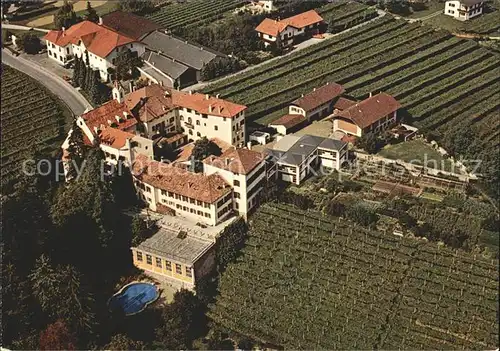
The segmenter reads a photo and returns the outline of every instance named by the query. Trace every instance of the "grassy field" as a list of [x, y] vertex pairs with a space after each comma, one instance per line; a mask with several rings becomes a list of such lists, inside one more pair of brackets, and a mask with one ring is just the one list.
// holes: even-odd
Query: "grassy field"
[[458, 167], [454, 169], [452, 162], [448, 159], [444, 157], [432, 147], [421, 140], [413, 140], [393, 145], [388, 145], [378, 152], [379, 156], [391, 159], [399, 160], [418, 165], [425, 165], [430, 168], [434, 168], [446, 171], [452, 171], [459, 173]]
[[1, 165], [2, 187], [7, 186], [15, 180], [19, 173], [22, 161], [32, 155], [34, 151], [39, 151], [47, 154], [57, 149], [68, 128], [68, 124], [73, 116], [66, 106], [37, 82], [28, 76], [8, 66], [2, 64], [1, 129], [2, 144], [1, 149]]
[[495, 349], [498, 344], [497, 314], [498, 310], [498, 261], [484, 258], [475, 254], [452, 250], [437, 244], [410, 238], [400, 238], [391, 234], [366, 229], [311, 210], [303, 211], [284, 204], [264, 204], [251, 219], [249, 237], [242, 254], [222, 275], [216, 302], [210, 307], [209, 316], [216, 324], [259, 341], [288, 349]]

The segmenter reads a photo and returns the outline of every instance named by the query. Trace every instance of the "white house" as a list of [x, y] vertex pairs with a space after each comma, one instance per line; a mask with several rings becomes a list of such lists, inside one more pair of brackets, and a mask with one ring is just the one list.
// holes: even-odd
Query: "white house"
[[279, 47], [289, 47], [299, 38], [314, 34], [319, 31], [321, 25], [324, 21], [322, 17], [314, 10], [312, 10], [281, 20], [275, 20], [268, 18], [265, 19], [255, 28], [261, 38], [267, 46], [274, 42]]
[[293, 135], [286, 135], [277, 142], [272, 149], [268, 149], [264, 152], [277, 164], [278, 178], [283, 181], [294, 183], [298, 185], [310, 175], [326, 172], [334, 169], [338, 170], [347, 158], [347, 143], [337, 140], [309, 135], [305, 135], [301, 137]]
[[223, 153], [219, 156], [210, 156], [203, 161], [204, 165], [204, 173], [207, 175], [218, 174], [229, 184], [233, 187], [233, 192], [234, 198], [233, 209], [244, 217], [255, 208], [259, 200], [258, 196], [264, 187], [267, 180], [266, 175], [266, 165], [264, 157], [262, 153], [246, 149], [239, 149], [231, 148]]
[[463, 21], [465, 21], [478, 16], [482, 14], [483, 12], [484, 3], [483, 0], [450, 0], [445, 2], [445, 6], [444, 13], [457, 19]]
[[101, 78], [106, 81], [108, 80], [108, 70], [115, 67], [114, 63], [119, 52], [129, 49], [139, 56], [143, 54], [145, 50], [144, 44], [117, 32], [101, 24], [97, 24], [90, 21], [83, 21], [74, 25], [68, 29], [62, 28], [62, 30], [53, 30], [49, 32], [43, 37], [47, 46], [47, 53], [50, 58], [62, 65], [66, 65], [76, 57], [83, 57], [87, 65], [100, 72]]

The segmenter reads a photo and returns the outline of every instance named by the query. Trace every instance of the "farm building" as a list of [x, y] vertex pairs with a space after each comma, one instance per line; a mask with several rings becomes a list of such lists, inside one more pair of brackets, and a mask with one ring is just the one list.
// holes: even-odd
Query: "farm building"
[[268, 18], [264, 19], [256, 28], [260, 38], [264, 41], [265, 45], [268, 46], [274, 43], [279, 47], [284, 48], [289, 47], [298, 41], [319, 33], [321, 26], [324, 22], [323, 18], [314, 10], [312, 10], [281, 20], [276, 20]]
[[450, 0], [445, 2], [445, 8], [444, 13], [449, 16], [451, 16], [458, 20], [465, 21], [475, 17], [479, 16], [483, 13], [484, 1], [482, 0]]
[[307, 119], [303, 115], [299, 114], [288, 114], [281, 117], [270, 124], [269, 123], [269, 127], [276, 129], [277, 132], [282, 135], [286, 135], [290, 133], [294, 132], [300, 129], [307, 123]]
[[397, 111], [401, 106], [399, 102], [391, 96], [385, 93], [379, 93], [353, 105], [342, 111], [337, 111], [330, 117], [333, 121], [333, 132], [339, 131], [354, 136], [360, 137], [366, 133], [372, 132], [376, 133], [392, 126], [397, 122]]
[[201, 80], [201, 72], [205, 65], [209, 63], [218, 57], [226, 57], [226, 55], [217, 52], [205, 47], [188, 42], [180, 38], [161, 31], [155, 31], [144, 37], [142, 41], [147, 47], [146, 53], [142, 56], [145, 66], [140, 70], [142, 75], [155, 83], [177, 88], [181, 88], [197, 82]]

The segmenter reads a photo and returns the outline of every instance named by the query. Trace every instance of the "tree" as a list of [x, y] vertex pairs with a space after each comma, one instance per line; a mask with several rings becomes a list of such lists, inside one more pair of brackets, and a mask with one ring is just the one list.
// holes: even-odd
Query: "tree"
[[138, 245], [147, 238], [149, 231], [146, 221], [145, 221], [139, 216], [134, 216], [131, 227], [132, 229], [132, 246], [136, 246]]
[[56, 29], [69, 28], [73, 25], [77, 23], [79, 19], [78, 18], [73, 8], [73, 6], [68, 0], [64, 0], [63, 5], [59, 9], [54, 16], [54, 25]]
[[162, 325], [156, 331], [157, 340], [161, 345], [163, 349], [191, 349], [192, 342], [198, 337], [204, 334], [206, 327], [206, 319], [204, 315], [203, 306], [195, 295], [190, 291], [182, 289], [174, 294], [173, 302], [165, 307], [162, 313]]
[[99, 22], [99, 16], [96, 11], [91, 5], [90, 1], [87, 1], [87, 12], [84, 19], [92, 22], [97, 23]]
[[124, 0], [119, 2], [119, 9], [126, 12], [131, 12], [139, 14], [143, 14], [148, 12], [152, 10], [154, 6], [151, 0]]
[[76, 57], [75, 58], [73, 70], [73, 73], [72, 82], [75, 87], [79, 86], [81, 71], [81, 65], [82, 63], [80, 58]]
[[220, 235], [216, 244], [216, 264], [218, 272], [222, 272], [228, 264], [236, 259], [244, 245], [247, 237], [248, 227], [243, 219], [241, 218], [228, 226], [227, 226]]
[[47, 328], [40, 333], [40, 350], [76, 350], [76, 341], [74, 337], [68, 328], [63, 320], [57, 320], [56, 322], [48, 325]]
[[380, 144], [375, 134], [373, 133], [367, 133], [362, 136], [362, 137], [357, 139], [356, 141], [356, 145], [361, 148], [363, 149], [370, 154], [374, 154], [374, 153], [378, 152], [379, 148], [380, 148]]
[[82, 129], [78, 126], [76, 117], [72, 123], [71, 132], [68, 142], [68, 149], [67, 147], [68, 157], [69, 161], [67, 170], [66, 179], [70, 180], [72, 179], [76, 179], [78, 175], [77, 170], [80, 170], [84, 157], [84, 140], [83, 133]]
[[141, 59], [137, 56], [137, 52], [128, 49], [120, 52], [117, 56], [115, 60], [116, 74], [116, 78], [119, 80], [124, 80], [128, 79], [132, 77], [137, 77], [138, 75], [137, 67], [141, 67], [142, 63]]
[[193, 172], [201, 172], [203, 169], [203, 165], [202, 160], [211, 155], [220, 156], [221, 154], [221, 150], [219, 146], [212, 141], [205, 137], [203, 137], [196, 141], [190, 157], [193, 162]]
[[368, 226], [376, 222], [378, 218], [377, 214], [373, 211], [360, 204], [356, 204], [348, 207], [346, 211], [346, 217], [355, 222], [364, 226]]
[[324, 209], [324, 212], [329, 215], [338, 217], [343, 215], [345, 211], [345, 205], [335, 200], [330, 200], [332, 201], [328, 202]]
[[94, 71], [89, 65], [86, 69], [85, 80], [83, 88], [87, 93], [89, 93], [92, 87], [92, 86], [94, 79]]
[[16, 42], [17, 46], [28, 54], [36, 54], [40, 51], [41, 47], [41, 43], [39, 37], [35, 35], [33, 31], [30, 31], [23, 33]]
[[93, 70], [92, 69], [90, 86], [88, 87], [88, 91], [90, 98], [93, 102], [95, 104], [100, 104], [101, 102], [101, 87], [100, 74], [98, 70]]
[[110, 341], [105, 347], [106, 350], [115, 350], [119, 351], [124, 350], [146, 350], [146, 345], [142, 342], [133, 340], [123, 334], [117, 334], [112, 337]]
[[239, 341], [238, 344], [238, 348], [245, 351], [253, 350], [253, 349], [255, 342], [252, 340], [246, 337], [242, 337]]
[[79, 65], [78, 81], [78, 85], [81, 89], [85, 89], [85, 86], [87, 78], [87, 68], [83, 58], [83, 54], [82, 57], [78, 58], [79, 62], [80, 60], [78, 67]]

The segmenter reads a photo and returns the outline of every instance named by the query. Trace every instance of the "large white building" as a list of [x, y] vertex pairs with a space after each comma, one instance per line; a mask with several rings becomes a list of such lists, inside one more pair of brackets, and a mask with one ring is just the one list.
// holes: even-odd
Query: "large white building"
[[465, 21], [478, 16], [482, 14], [483, 12], [484, 3], [483, 0], [450, 0], [445, 2], [445, 8], [444, 13], [449, 16], [451, 16], [461, 21]]
[[49, 31], [43, 38], [46, 43], [48, 57], [62, 65], [66, 65], [76, 57], [80, 58], [82, 55], [88, 66], [99, 71], [102, 79], [107, 82], [110, 68], [114, 68], [115, 59], [120, 52], [129, 49], [139, 56], [143, 54], [146, 46], [142, 43], [134, 39], [119, 33], [109, 28], [102, 24], [97, 24], [90, 21], [83, 21], [66, 29]]

